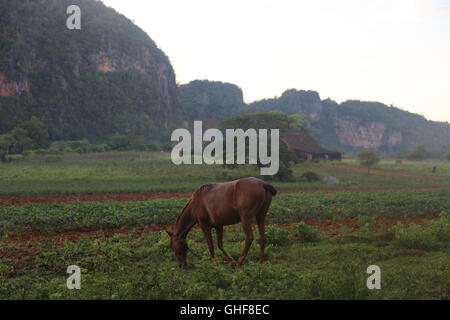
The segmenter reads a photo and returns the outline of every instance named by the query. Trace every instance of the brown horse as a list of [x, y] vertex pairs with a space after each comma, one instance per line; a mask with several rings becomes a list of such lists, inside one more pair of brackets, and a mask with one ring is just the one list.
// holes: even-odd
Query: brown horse
[[241, 221], [245, 235], [245, 246], [236, 264], [237, 268], [243, 263], [253, 239], [252, 220], [256, 216], [260, 237], [260, 263], [263, 262], [264, 249], [265, 245], [264, 222], [266, 214], [271, 203], [272, 198], [277, 192], [273, 186], [257, 178], [250, 177], [229, 182], [217, 184], [207, 184], [201, 187], [195, 192], [178, 217], [175, 226], [175, 233], [168, 231], [171, 241], [171, 246], [174, 251], [179, 266], [187, 267], [186, 254], [188, 249], [186, 237], [193, 226], [198, 224], [205, 235], [211, 256], [211, 258], [215, 259], [214, 247], [211, 234], [211, 229], [216, 228], [218, 246], [225, 256], [230, 265], [234, 265], [234, 260], [225, 250], [223, 246], [223, 226], [235, 224]]

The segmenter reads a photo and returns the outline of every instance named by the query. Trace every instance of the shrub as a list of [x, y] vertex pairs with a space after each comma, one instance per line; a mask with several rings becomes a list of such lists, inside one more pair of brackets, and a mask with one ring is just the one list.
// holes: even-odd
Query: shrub
[[276, 246], [281, 246], [285, 245], [289, 243], [288, 232], [288, 231], [276, 225], [270, 225], [265, 228], [265, 232], [267, 244], [270, 244]]
[[161, 151], [161, 149], [158, 145], [154, 144], [147, 144], [146, 149], [148, 151], [152, 152], [157, 151]]
[[73, 151], [81, 154], [82, 153], [87, 153], [88, 151], [89, 143], [87, 139], [83, 139], [85, 140], [81, 140], [67, 141], [68, 145]]
[[54, 141], [50, 146], [50, 148], [48, 148], [57, 152], [62, 152], [67, 149], [69, 148], [69, 146], [67, 141]]
[[313, 227], [308, 225], [303, 222], [298, 223], [294, 224], [295, 230], [295, 235], [303, 242], [319, 242], [323, 237], [323, 232], [320, 228], [316, 227]]
[[429, 153], [423, 144], [419, 145], [414, 149], [408, 152], [407, 157], [408, 160], [423, 160], [429, 157]]
[[320, 179], [319, 175], [314, 172], [310, 171], [303, 173], [301, 177], [300, 176], [300, 181], [311, 182], [315, 182], [320, 180]]
[[358, 225], [360, 229], [360, 233], [361, 237], [366, 238], [370, 237], [373, 234], [374, 230], [375, 223], [376, 217], [372, 215], [373, 216], [367, 215], [358, 215], [357, 219], [358, 221]]
[[434, 220], [430, 221], [427, 225], [430, 229], [431, 233], [440, 241], [450, 241], [450, 214], [447, 212], [441, 212], [440, 217], [441, 218]]
[[293, 175], [293, 171], [287, 167], [287, 166], [282, 163], [281, 162], [279, 168], [278, 173], [272, 176], [263, 176], [262, 178], [268, 181], [287, 181], [285, 182], [293, 181], [295, 180]]
[[409, 249], [421, 249], [425, 250], [430, 249], [436, 246], [436, 237], [433, 233], [431, 229], [426, 229], [418, 224], [412, 223], [407, 227], [400, 223], [399, 223], [393, 227], [395, 244], [401, 247]]
[[103, 152], [108, 151], [108, 145], [106, 144], [88, 144], [87, 149], [88, 152]]

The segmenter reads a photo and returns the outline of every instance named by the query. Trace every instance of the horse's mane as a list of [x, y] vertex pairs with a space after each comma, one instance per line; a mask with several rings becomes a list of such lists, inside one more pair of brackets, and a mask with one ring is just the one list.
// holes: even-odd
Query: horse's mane
[[197, 196], [201, 193], [205, 191], [207, 191], [211, 189], [211, 188], [217, 184], [213, 183], [208, 183], [210, 184], [206, 184], [202, 186], [198, 189], [195, 192], [193, 196], [193, 198]]
[[193, 193], [190, 199], [183, 209], [182, 210], [180, 214], [177, 218], [175, 225], [177, 225], [180, 219], [183, 215], [188, 206], [192, 203], [195, 198], [203, 192], [206, 191], [210, 190], [216, 184], [212, 183], [208, 184], [206, 184], [202, 186]]

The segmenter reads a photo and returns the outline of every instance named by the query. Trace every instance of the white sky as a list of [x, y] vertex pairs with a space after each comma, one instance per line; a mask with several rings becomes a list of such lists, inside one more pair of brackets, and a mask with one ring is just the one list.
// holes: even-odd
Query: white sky
[[450, 121], [450, 0], [221, 0], [102, 0], [106, 5], [112, 7], [132, 20], [149, 35], [171, 60], [179, 83], [185, 83], [197, 79], [206, 79], [233, 83], [242, 88], [245, 102], [278, 96], [288, 88], [318, 91], [322, 99], [330, 98], [339, 102], [349, 99], [378, 101], [420, 114], [431, 120]]

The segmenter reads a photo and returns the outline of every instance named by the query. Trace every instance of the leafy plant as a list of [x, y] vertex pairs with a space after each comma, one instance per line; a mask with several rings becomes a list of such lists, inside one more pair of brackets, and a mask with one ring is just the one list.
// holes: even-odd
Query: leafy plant
[[289, 243], [288, 232], [288, 231], [276, 225], [270, 225], [265, 228], [265, 232], [267, 244], [269, 244], [277, 246], [283, 246]]
[[295, 236], [299, 238], [300, 241], [305, 242], [318, 242], [325, 237], [324, 233], [321, 229], [317, 227], [313, 227], [308, 225], [303, 222], [299, 222], [301, 223], [296, 223], [292, 225], [294, 228], [294, 232]]

